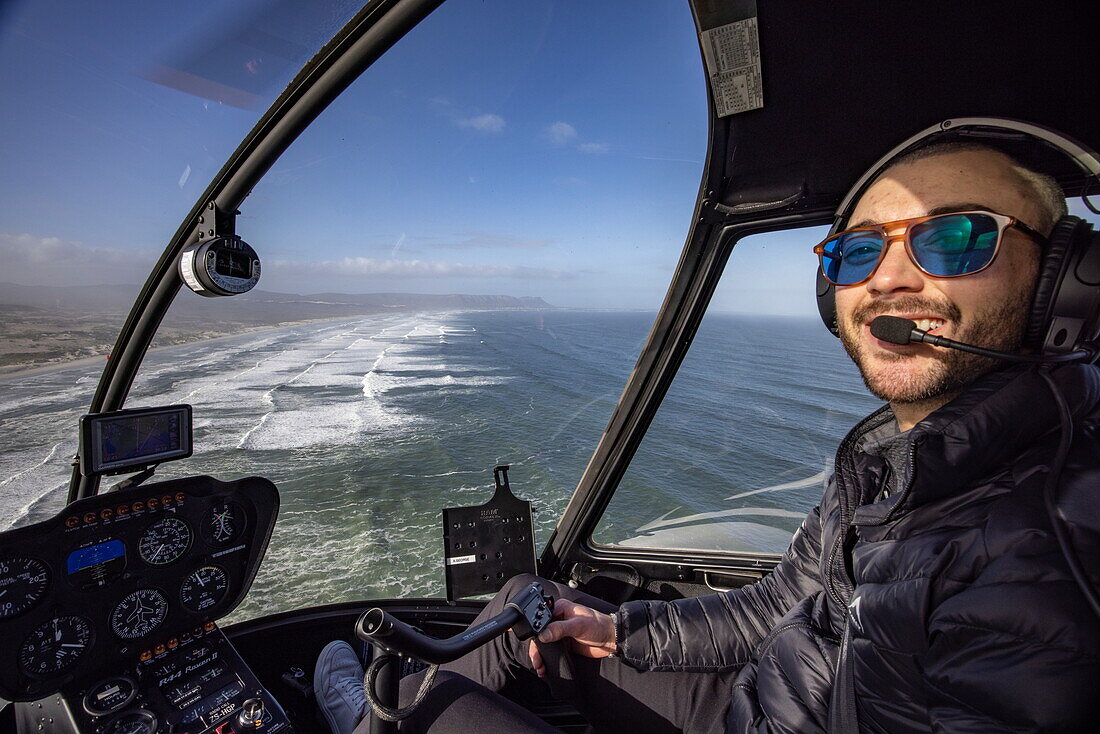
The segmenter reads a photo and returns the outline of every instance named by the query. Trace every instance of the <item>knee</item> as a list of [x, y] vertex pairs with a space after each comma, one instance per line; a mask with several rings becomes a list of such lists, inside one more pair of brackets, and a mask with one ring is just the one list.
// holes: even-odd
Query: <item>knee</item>
[[498, 595], [503, 595], [508, 599], [517, 592], [532, 583], [537, 582], [545, 586], [548, 582], [535, 574], [525, 573], [514, 576], [505, 583]]

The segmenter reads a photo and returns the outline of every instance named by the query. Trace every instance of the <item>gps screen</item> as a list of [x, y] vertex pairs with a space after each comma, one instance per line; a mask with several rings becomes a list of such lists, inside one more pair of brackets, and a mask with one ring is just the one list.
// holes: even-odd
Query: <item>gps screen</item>
[[180, 446], [180, 417], [178, 413], [151, 414], [119, 419], [102, 424], [102, 460], [108, 464], [127, 461], [139, 457], [155, 456], [178, 450]]
[[87, 416], [82, 424], [82, 470], [87, 474], [98, 474], [138, 466], [143, 466], [191, 455], [191, 413], [189, 405], [166, 407]]

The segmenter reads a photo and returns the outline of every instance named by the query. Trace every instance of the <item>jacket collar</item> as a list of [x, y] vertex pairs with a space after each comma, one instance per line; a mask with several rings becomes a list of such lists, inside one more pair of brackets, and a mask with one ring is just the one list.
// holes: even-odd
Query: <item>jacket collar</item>
[[[852, 521], [859, 525], [878, 525], [924, 504], [954, 493], [988, 475], [999, 467], [1006, 467], [1029, 448], [1059, 434], [1060, 424], [1057, 405], [1046, 383], [1032, 366], [1013, 366], [985, 375], [954, 400], [929, 415], [909, 432], [909, 470], [906, 484], [902, 491], [882, 501], [856, 508]], [[1076, 425], [1100, 421], [1100, 367], [1071, 363], [1049, 373], [1071, 407]], [[858, 493], [848, 500], [854, 504], [873, 495], [868, 483], [876, 481], [875, 459], [865, 455], [854, 459], [868, 471], [860, 472], [859, 486], [847, 488]], [[853, 432], [865, 433], [876, 421], [863, 421]]]

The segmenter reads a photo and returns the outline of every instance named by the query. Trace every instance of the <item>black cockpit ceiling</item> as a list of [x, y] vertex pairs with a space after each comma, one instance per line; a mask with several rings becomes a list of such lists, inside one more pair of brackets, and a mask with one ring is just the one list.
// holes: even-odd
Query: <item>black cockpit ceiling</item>
[[[753, 203], [795, 201], [767, 210], [770, 215], [835, 208], [849, 187], [878, 157], [916, 132], [950, 118], [981, 116], [1019, 119], [1056, 129], [1094, 149], [1100, 129], [1100, 101], [1094, 90], [1096, 62], [1082, 67], [1083, 50], [1095, 47], [1100, 10], [1088, 3], [1042, 3], [1042, 19], [1036, 18], [1037, 3], [887, 3], [863, 0], [847, 3], [760, 2], [758, 11], [764, 107], [718, 119], [712, 143], [727, 143], [718, 202], [731, 207]], [[702, 29], [712, 28], [744, 16], [744, 2], [697, 1]], [[1071, 195], [1080, 193], [1080, 173], [1067, 167], [1062, 182]], [[739, 220], [760, 217], [760, 209], [733, 214]], [[1054, 156], [1050, 163], [1066, 168], [1065, 157]]]

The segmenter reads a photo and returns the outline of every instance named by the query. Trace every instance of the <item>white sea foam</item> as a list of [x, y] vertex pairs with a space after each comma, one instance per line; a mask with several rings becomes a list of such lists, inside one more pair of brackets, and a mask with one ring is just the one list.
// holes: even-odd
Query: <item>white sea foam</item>
[[38, 515], [37, 519], [41, 519], [59, 511], [64, 507], [70, 478], [54, 471], [46, 475], [34, 476], [35, 481], [20, 494], [0, 496], [0, 530], [20, 525], [33, 511]]
[[[278, 370], [283, 379], [261, 394], [259, 399], [264, 409], [237, 442], [237, 448], [292, 449], [316, 445], [348, 445], [361, 441], [361, 431], [396, 427], [406, 421], [399, 411], [389, 411], [373, 399], [367, 387], [367, 377], [382, 361], [393, 339], [416, 332], [406, 324], [390, 324], [382, 328], [361, 326], [334, 334], [322, 341], [325, 352], [319, 354], [314, 345], [302, 345], [287, 356], [286, 363], [297, 363], [297, 371]], [[361, 370], [364, 364], [372, 365], [365, 376]], [[324, 399], [315, 397], [323, 390]]]
[[58, 449], [66, 442], [62, 441], [57, 441], [50, 449], [44, 458], [40, 461], [0, 481], [0, 487], [7, 485], [14, 481], [43, 466], [50, 462], [56, 456]]
[[346, 404], [339, 404], [316, 408], [280, 410], [265, 414], [259, 423], [243, 436], [236, 447], [242, 449], [298, 449], [314, 446], [336, 446], [356, 443], [363, 421], [356, 407]]
[[431, 474], [400, 474], [399, 476], [414, 478], [422, 478], [426, 479], [431, 478], [439, 478], [448, 476], [470, 474], [485, 474], [489, 469], [479, 469], [477, 470], [455, 470], [446, 472]]

